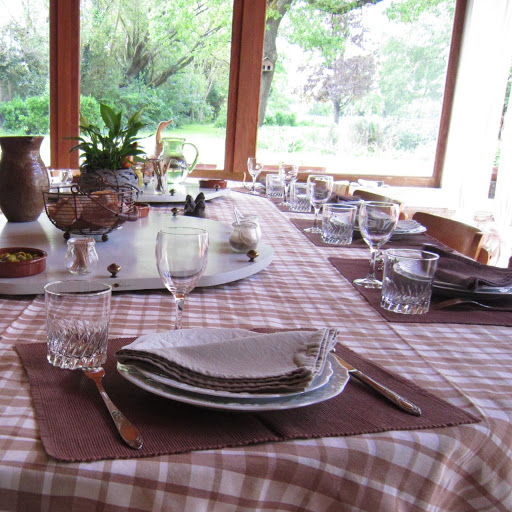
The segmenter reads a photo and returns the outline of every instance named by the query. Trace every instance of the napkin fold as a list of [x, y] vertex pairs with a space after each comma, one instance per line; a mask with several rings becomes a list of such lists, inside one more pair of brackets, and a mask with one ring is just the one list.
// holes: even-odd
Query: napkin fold
[[476, 291], [484, 286], [495, 287], [499, 288], [504, 287], [512, 287], [512, 270], [483, 264], [464, 256], [451, 251], [434, 246], [427, 245], [423, 248], [428, 251], [436, 253], [440, 255], [435, 276], [436, 281], [440, 281], [461, 286], [471, 291]]
[[194, 328], [141, 336], [132, 343], [116, 352], [116, 359], [122, 363], [141, 364], [164, 373], [169, 378], [197, 387], [241, 393], [289, 392], [305, 390], [316, 376], [323, 373], [328, 354], [333, 348], [336, 341], [337, 330], [327, 328], [314, 331], [292, 331], [267, 334], [261, 334], [242, 329]]

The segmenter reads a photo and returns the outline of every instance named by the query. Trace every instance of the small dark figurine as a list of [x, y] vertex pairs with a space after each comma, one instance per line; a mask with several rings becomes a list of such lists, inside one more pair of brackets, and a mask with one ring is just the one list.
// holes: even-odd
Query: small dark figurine
[[192, 216], [202, 218], [206, 218], [205, 211], [205, 197], [202, 192], [197, 195], [195, 200], [192, 199], [192, 196], [188, 195], [186, 197], [186, 201], [184, 207], [184, 216]]

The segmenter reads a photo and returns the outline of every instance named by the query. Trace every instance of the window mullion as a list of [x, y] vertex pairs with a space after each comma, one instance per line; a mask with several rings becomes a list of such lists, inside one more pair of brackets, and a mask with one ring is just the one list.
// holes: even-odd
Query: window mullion
[[234, 0], [232, 49], [230, 79], [230, 90], [228, 108], [228, 124], [226, 136], [226, 149], [225, 170], [232, 172], [246, 171], [247, 157], [256, 154], [261, 73], [265, 27], [266, 0]]
[[77, 143], [69, 138], [79, 135], [80, 80], [80, 0], [50, 0], [50, 128], [51, 150], [51, 166], [55, 168], [78, 168], [78, 156], [77, 152], [70, 153], [70, 149]]

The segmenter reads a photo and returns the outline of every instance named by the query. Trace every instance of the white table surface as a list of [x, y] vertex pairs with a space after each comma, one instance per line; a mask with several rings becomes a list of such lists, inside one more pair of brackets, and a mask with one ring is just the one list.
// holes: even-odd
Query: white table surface
[[[273, 259], [273, 248], [267, 244], [260, 242], [257, 249], [259, 255], [252, 263], [245, 254], [235, 253], [229, 245], [231, 226], [214, 220], [172, 215], [170, 212], [152, 208], [148, 217], [122, 224], [120, 228], [110, 233], [107, 242], [97, 241], [96, 246], [99, 262], [96, 272], [83, 276], [74, 276], [66, 270], [64, 262], [67, 246], [62, 231], [54, 226], [43, 211], [37, 222], [17, 223], [7, 222], [4, 216], [0, 216], [0, 247], [26, 247], [42, 249], [47, 252], [47, 269], [40, 274], [22, 278], [0, 278], [0, 294], [18, 295], [44, 293], [44, 284], [50, 281], [75, 278], [80, 279], [107, 279], [115, 291], [126, 291], [160, 289], [164, 287], [157, 270], [155, 259], [155, 246], [157, 233], [160, 228], [175, 226], [200, 227], [209, 231], [209, 253], [206, 271], [198, 283], [198, 287], [211, 286], [232, 282], [252, 275], [267, 267]], [[121, 270], [116, 278], [112, 278], [107, 268], [112, 262], [121, 265]]]

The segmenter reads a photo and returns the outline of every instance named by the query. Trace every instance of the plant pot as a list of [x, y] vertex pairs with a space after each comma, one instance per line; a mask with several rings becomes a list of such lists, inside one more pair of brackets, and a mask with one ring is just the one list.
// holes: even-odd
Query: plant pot
[[89, 171], [81, 173], [78, 180], [78, 185], [84, 192], [89, 193], [107, 188], [109, 184], [116, 187], [128, 186], [133, 188], [135, 196], [140, 191], [139, 184], [139, 177], [133, 169], [123, 169], [115, 170], [101, 169], [103, 170]]

